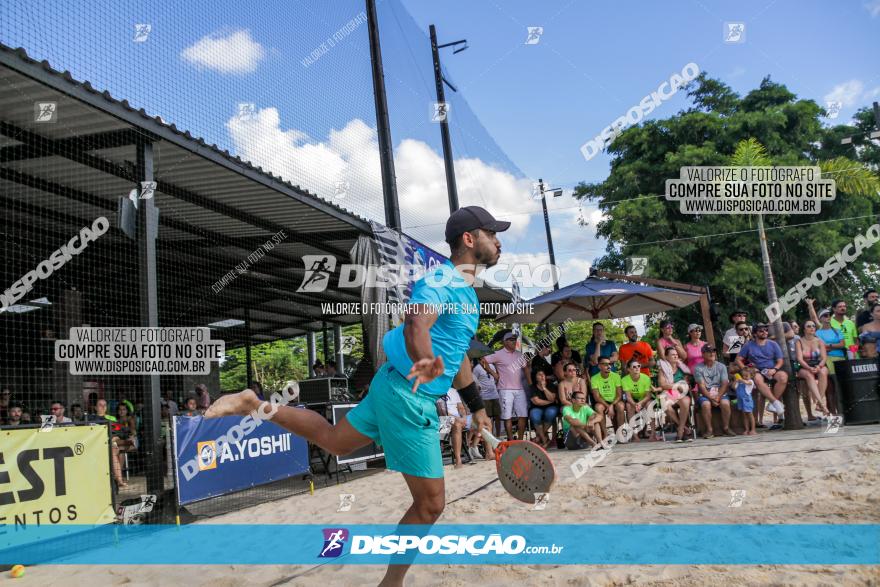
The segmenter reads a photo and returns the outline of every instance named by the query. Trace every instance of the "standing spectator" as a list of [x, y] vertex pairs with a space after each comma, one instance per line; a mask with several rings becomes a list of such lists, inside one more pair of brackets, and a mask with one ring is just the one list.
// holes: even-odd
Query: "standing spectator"
[[872, 320], [871, 315], [873, 306], [878, 303], [878, 293], [876, 289], [870, 288], [863, 293], [863, 298], [865, 301], [865, 307], [856, 314], [855, 326], [861, 333], [861, 327], [863, 326]]
[[741, 378], [736, 384], [737, 409], [742, 413], [745, 431], [743, 435], [756, 435], [755, 426], [755, 419], [753, 414], [754, 406], [752, 394], [755, 384], [752, 378], [755, 374], [755, 368], [746, 366], [741, 369]]
[[743, 310], [736, 310], [730, 314], [730, 321], [733, 326], [724, 333], [722, 341], [722, 353], [727, 359], [729, 363], [733, 364], [741, 348], [746, 341], [745, 337], [743, 336], [741, 324], [747, 325], [747, 313]]
[[617, 369], [616, 364], [619, 358], [616, 345], [613, 341], [607, 340], [605, 336], [605, 328], [603, 324], [599, 322], [594, 322], [592, 328], [592, 337], [589, 343], [586, 345], [585, 352], [586, 361], [584, 365], [585, 369], [589, 368], [589, 375], [592, 377], [600, 372], [599, 363], [601, 359], [607, 358], [610, 363], [611, 371], [616, 373]]
[[23, 411], [21, 405], [13, 403], [9, 405], [8, 410], [8, 419], [3, 423], [7, 426], [18, 426], [22, 424], [22, 417]]
[[197, 406], [203, 413], [211, 405], [212, 401], [206, 385], [204, 384], [196, 384], [195, 389], [197, 400]]
[[197, 406], [197, 401], [195, 397], [189, 395], [185, 402], [185, 408], [182, 414], [183, 416], [192, 417], [198, 416], [202, 415], [202, 411], [199, 410]]
[[657, 341], [657, 355], [660, 360], [664, 360], [667, 357], [666, 348], [673, 348], [677, 351], [679, 359], [684, 361], [687, 355], [686, 350], [680, 340], [674, 336], [674, 325], [670, 320], [665, 320], [660, 323], [660, 336]]
[[[769, 402], [768, 409], [782, 418], [784, 413], [784, 406], [780, 400], [785, 390], [788, 380], [788, 374], [781, 369], [783, 362], [783, 355], [780, 347], [775, 341], [769, 340], [769, 325], [760, 322], [754, 329], [755, 339], [747, 342], [740, 351], [736, 360], [741, 368], [746, 366], [746, 361], [752, 362], [759, 372], [754, 375], [754, 382], [761, 395], [758, 398], [756, 409], [758, 424], [762, 419], [765, 397]], [[773, 388], [768, 387], [772, 382]]]
[[111, 422], [115, 423], [117, 421], [115, 417], [107, 414], [108, 405], [106, 400], [102, 398], [103, 399], [97, 399], [95, 405], [95, 412], [87, 417], [87, 421], [91, 423], [106, 423]]
[[557, 381], [554, 370], [550, 363], [550, 347], [540, 347], [536, 355], [531, 359], [530, 366], [532, 381], [536, 381], [536, 372], [543, 372], [547, 380], [547, 384], [556, 387]]
[[628, 342], [620, 346], [619, 357], [622, 365], [626, 366], [632, 358], [639, 362], [641, 366], [641, 373], [649, 377], [651, 376], [651, 368], [655, 366], [654, 351], [648, 343], [638, 339], [637, 331], [634, 325], [629, 325], [623, 330]]
[[667, 400], [666, 415], [677, 427], [676, 442], [684, 442], [686, 436], [688, 442], [693, 441], [687, 424], [691, 403], [689, 392], [690, 386], [687, 378], [691, 374], [685, 363], [681, 363], [679, 354], [675, 347], [670, 345], [666, 349], [666, 356], [658, 362], [659, 370], [659, 385], [666, 393]]
[[731, 406], [728, 395], [729, 381], [727, 368], [717, 360], [717, 352], [714, 346], [706, 344], [701, 348], [702, 362], [695, 367], [694, 376], [699, 394], [697, 400], [704, 426], [704, 438], [709, 439], [714, 437], [712, 422], [712, 410], [717, 408], [721, 411], [723, 434], [727, 436], [737, 436], [730, 428]]
[[812, 400], [805, 380], [798, 375], [801, 366], [797, 358], [797, 344], [800, 339], [801, 341], [800, 328], [796, 321], [787, 322], [783, 321], [783, 326], [784, 334], [788, 350], [792, 365], [792, 371], [796, 381], [799, 396], [802, 398], [809, 421], [814, 421], [817, 419], [814, 415], [812, 409]]
[[163, 400], [162, 404], [168, 407], [170, 417], [178, 415], [179, 409], [177, 402], [172, 399], [172, 392], [168, 391], [163, 392]]
[[582, 362], [579, 352], [571, 349], [571, 345], [569, 344], [565, 335], [561, 335], [555, 340], [557, 351], [551, 354], [551, 366], [555, 367], [557, 363], [563, 360], [563, 351], [565, 347], [569, 347], [570, 355], [564, 359], [567, 360], [571, 360], [580, 365]]
[[55, 417], [55, 424], [65, 424], [72, 423], [72, 420], [68, 417], [65, 416], [65, 407], [63, 403], [57, 400], [52, 402], [50, 410], [51, 415]]
[[529, 388], [532, 384], [530, 368], [522, 358], [522, 353], [516, 350], [517, 333], [510, 331], [503, 336], [503, 348], [485, 358], [487, 363], [495, 366], [499, 376], [498, 387], [501, 405], [501, 418], [505, 425], [508, 440], [512, 440], [512, 417], [518, 418], [517, 435], [521, 441], [524, 437], [528, 411], [528, 402], [520, 374], [524, 372]]
[[827, 354], [824, 342], [816, 335], [817, 327], [815, 321], [809, 320], [804, 324], [804, 336], [799, 338], [796, 344], [796, 358], [799, 368], [797, 372], [797, 377], [804, 381], [810, 394], [825, 417], [831, 415], [825, 403], [828, 381]]
[[540, 445], [546, 449], [550, 446], [553, 440], [547, 435], [547, 431], [555, 424], [558, 413], [557, 396], [547, 382], [547, 375], [542, 371], [538, 370], [531, 396], [531, 407], [529, 415], [533, 429], [536, 431]]
[[117, 406], [116, 418], [120, 428], [120, 432], [118, 442], [120, 449], [124, 451], [138, 448], [138, 443], [136, 419], [129, 411], [129, 407], [125, 401], [121, 401]]
[[[831, 327], [839, 330], [843, 334], [845, 346], [845, 353], [853, 347], [857, 346], [858, 331], [854, 322], [846, 317], [847, 306], [845, 301], [837, 299], [831, 302], [832, 317], [830, 321]], [[858, 358], [858, 353], [853, 353], [853, 358]]]
[[603, 438], [606, 434], [606, 428], [605, 415], [611, 416], [613, 429], [624, 424], [624, 403], [622, 399], [622, 383], [619, 375], [611, 371], [611, 360], [607, 357], [601, 357], [598, 362], [599, 372], [590, 379], [595, 409], [598, 414]]
[[692, 373], [695, 373], [696, 366], [704, 362], [702, 348], [706, 344], [701, 338], [703, 330], [702, 326], [693, 323], [688, 326], [688, 340], [685, 344], [686, 357], [685, 362]]
[[[652, 398], [653, 393], [661, 391], [660, 387], [654, 387], [649, 376], [640, 371], [642, 366], [637, 359], [633, 358], [626, 362], [626, 373], [621, 379], [621, 385], [627, 412], [631, 418], [645, 408]], [[654, 421], [653, 414], [644, 419], [648, 421], [648, 430], [649, 438], [656, 440], [653, 434], [653, 425]], [[639, 434], [634, 434], [633, 438], [637, 443], [639, 440]]]
[[3, 387], [0, 391], [0, 423], [5, 422], [8, 418], [8, 411], [11, 401], [11, 390], [7, 387]]
[[562, 413], [563, 417], [563, 430], [565, 437], [565, 446], [570, 450], [576, 450], [595, 445], [604, 440], [604, 432], [602, 426], [604, 417], [595, 412], [586, 404], [586, 395], [578, 390], [572, 397], [572, 404], [563, 407]]
[[500, 398], [497, 388], [497, 384], [499, 377], [495, 369], [483, 358], [473, 360], [474, 365], [472, 372], [475, 380], [480, 388], [481, 397], [483, 401], [486, 414], [493, 422], [493, 433], [497, 436], [501, 436], [501, 423], [500, 419], [501, 415]]
[[873, 304], [871, 311], [871, 320], [863, 324], [860, 329], [860, 334], [859, 338], [862, 345], [863, 357], [868, 358], [876, 358], [878, 353], [877, 345], [880, 340], [880, 304]]
[[91, 423], [110, 425], [111, 433], [111, 464], [113, 475], [118, 487], [122, 489], [129, 487], [123, 477], [122, 472], [123, 460], [118, 443], [121, 432], [121, 427], [117, 422], [117, 418], [106, 413], [108, 406], [106, 400], [102, 398], [95, 400], [94, 407], [94, 413], [87, 416], [87, 421]]
[[577, 366], [574, 362], [570, 361], [563, 365], [564, 378], [560, 382], [558, 388], [558, 395], [559, 403], [563, 406], [572, 405], [571, 399], [574, 394], [579, 391], [583, 393], [586, 398], [587, 388], [585, 380], [578, 375], [578, 370]]

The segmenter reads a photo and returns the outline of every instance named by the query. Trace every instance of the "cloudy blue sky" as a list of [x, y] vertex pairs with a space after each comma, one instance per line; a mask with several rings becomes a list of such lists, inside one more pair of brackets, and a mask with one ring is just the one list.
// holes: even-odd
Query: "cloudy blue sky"
[[[441, 229], [448, 214], [438, 127], [430, 118], [434, 89], [427, 33], [429, 23], [437, 25], [441, 42], [467, 38], [469, 49], [459, 54], [443, 50], [444, 70], [460, 91], [450, 95], [452, 136], [461, 204], [480, 204], [515, 223], [504, 239], [505, 261], [546, 262], [547, 249], [539, 203], [531, 198], [532, 183], [538, 176], [567, 191], [550, 202], [553, 238], [564, 285], [581, 279], [605, 245], [595, 238], [596, 210], [578, 207], [569, 190], [580, 181], [599, 181], [608, 175], [609, 158], [602, 153], [587, 162], [579, 148], [690, 62], [744, 94], [768, 74], [803, 98], [842, 104], [836, 122], [846, 121], [856, 109], [880, 98], [880, 0], [814, 1], [777, 0], [638, 2], [407, 0], [379, 0], [379, 15], [404, 231], [445, 253]], [[14, 0], [0, 5], [0, 39], [84, 80], [225, 148], [361, 215], [383, 221], [368, 45], [361, 0], [241, 3], [228, 1], [165, 2], [84, 0], [68, 3]], [[658, 107], [648, 118], [670, 116], [687, 104], [680, 93]], [[743, 23], [742, 42], [725, 43], [726, 22]], [[536, 43], [526, 44], [529, 26], [543, 29]], [[149, 24], [149, 33], [141, 40], [135, 36], [135, 24]], [[253, 116], [239, 116], [240, 104], [254, 104]], [[334, 195], [343, 184], [346, 194]]]

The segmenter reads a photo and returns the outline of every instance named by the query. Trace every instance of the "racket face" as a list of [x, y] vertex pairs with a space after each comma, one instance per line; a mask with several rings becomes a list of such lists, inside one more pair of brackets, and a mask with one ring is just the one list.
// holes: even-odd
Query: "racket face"
[[532, 442], [524, 441], [512, 441], [506, 443], [497, 463], [498, 475], [503, 487], [515, 498], [526, 503], [534, 504], [536, 500], [535, 493], [548, 493], [556, 477], [555, 466], [545, 450]]

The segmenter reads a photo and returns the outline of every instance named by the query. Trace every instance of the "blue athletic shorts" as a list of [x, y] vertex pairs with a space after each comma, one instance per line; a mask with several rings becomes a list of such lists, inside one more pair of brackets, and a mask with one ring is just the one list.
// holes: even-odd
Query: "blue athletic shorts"
[[412, 383], [386, 362], [374, 376], [367, 395], [362, 402], [347, 414], [347, 419], [357, 431], [372, 439], [383, 448], [388, 469], [418, 477], [443, 478], [443, 466], [439, 438], [439, 419], [435, 402], [439, 398], [419, 392], [411, 393]]

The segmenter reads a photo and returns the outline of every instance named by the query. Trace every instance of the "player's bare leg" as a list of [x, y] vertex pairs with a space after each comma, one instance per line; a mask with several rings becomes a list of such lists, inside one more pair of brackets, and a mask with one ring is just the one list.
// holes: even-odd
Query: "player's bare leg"
[[[445, 507], [445, 486], [443, 478], [424, 478], [403, 474], [413, 498], [413, 503], [401, 519], [399, 525], [409, 524], [432, 525], [438, 520]], [[388, 567], [385, 575], [380, 583], [380, 587], [402, 587], [404, 577], [409, 568], [410, 564], [393, 564]]]
[[360, 433], [344, 418], [335, 426], [331, 424], [321, 415], [311, 410], [278, 405], [273, 407], [269, 402], [261, 401], [252, 390], [247, 389], [241, 392], [222, 396], [209, 407], [205, 414], [205, 418], [213, 418], [231, 415], [245, 416], [257, 410], [259, 416], [269, 416], [274, 408], [276, 412], [267, 419], [335, 455], [344, 455], [372, 442], [370, 438]]

